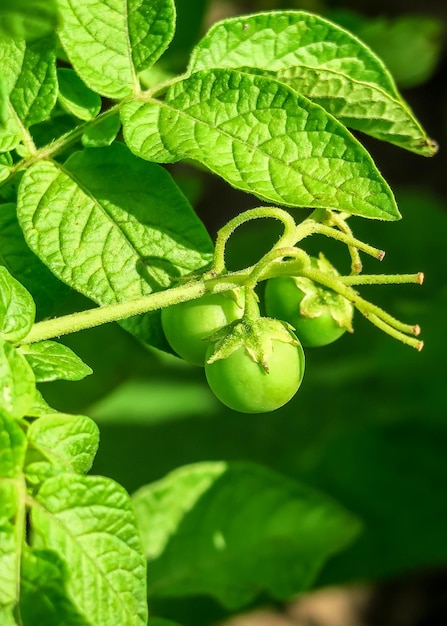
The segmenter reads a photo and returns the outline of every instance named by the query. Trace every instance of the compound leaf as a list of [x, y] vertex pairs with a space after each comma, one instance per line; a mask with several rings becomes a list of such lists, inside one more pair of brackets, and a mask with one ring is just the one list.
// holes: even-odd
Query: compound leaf
[[307, 587], [314, 578], [328, 557], [341, 549], [355, 537], [359, 529], [358, 522], [337, 504], [309, 487], [296, 483], [262, 467], [247, 463], [204, 463], [181, 468], [157, 483], [142, 488], [133, 496], [133, 503], [142, 533], [144, 549], [149, 561], [148, 574], [149, 594], [161, 597], [210, 594], [232, 610], [249, 602], [265, 591], [279, 599], [285, 599]]
[[37, 382], [48, 382], [61, 379], [64, 380], [76, 381], [81, 380], [92, 373], [91, 368], [87, 365], [68, 347], [60, 343], [52, 341], [44, 341], [33, 344], [20, 346], [20, 352], [24, 354], [34, 373]]
[[0, 266], [0, 336], [11, 342], [15, 342], [24, 338], [29, 332], [34, 322], [35, 316], [35, 307], [33, 299], [27, 290], [15, 279], [11, 275], [5, 267]]
[[123, 128], [126, 141], [134, 153], [149, 160], [159, 158], [160, 141], [155, 143], [151, 136], [158, 135], [165, 149], [178, 158], [192, 158], [202, 163], [239, 189], [253, 193], [264, 200], [293, 207], [325, 207], [375, 219], [396, 220], [399, 215], [392, 193], [367, 152], [342, 124], [320, 107], [282, 83], [272, 79], [231, 70], [216, 70], [198, 72], [172, 86], [163, 100], [137, 99], [123, 107]]
[[93, 626], [115, 626], [119, 624], [131, 624], [144, 626], [147, 622], [146, 579], [145, 563], [141, 550], [139, 533], [128, 495], [121, 487], [111, 480], [103, 477], [62, 474], [45, 481], [37, 495], [38, 506], [32, 508], [31, 519], [33, 530], [33, 547], [52, 551], [59, 555], [71, 555], [66, 563], [68, 572], [66, 585], [67, 595], [81, 615]]
[[0, 336], [0, 410], [13, 417], [20, 418], [26, 415], [33, 402], [36, 389], [34, 374], [25, 357], [16, 350], [13, 345], [4, 341]]
[[[212, 243], [204, 227], [168, 173], [158, 165], [145, 162], [135, 157], [121, 144], [114, 143], [111, 147], [86, 150], [72, 155], [64, 166], [51, 162], [40, 162], [29, 168], [22, 179], [19, 191], [18, 210], [19, 219], [30, 247], [51, 269], [57, 277], [99, 304], [107, 304], [132, 299], [168, 287], [174, 277], [182, 276], [205, 266], [211, 261]], [[161, 347], [166, 346], [157, 311], [125, 320], [123, 324], [127, 329], [149, 343]]]
[[128, 0], [127, 4], [119, 0], [85, 0], [81, 3], [75, 3], [68, 0], [60, 0], [61, 23], [59, 34], [66, 53], [78, 74], [88, 86], [99, 94], [112, 98], [120, 98], [139, 91], [138, 72], [153, 64], [165, 50], [172, 38], [175, 26], [175, 9], [173, 0]]
[[193, 51], [189, 67], [190, 72], [214, 68], [244, 68], [248, 71], [257, 70], [266, 72], [322, 106], [348, 126], [423, 155], [430, 156], [436, 151], [436, 145], [429, 139], [424, 130], [398, 92], [391, 76], [380, 59], [363, 43], [344, 29], [321, 17], [300, 11], [278, 11], [228, 19], [214, 25]]

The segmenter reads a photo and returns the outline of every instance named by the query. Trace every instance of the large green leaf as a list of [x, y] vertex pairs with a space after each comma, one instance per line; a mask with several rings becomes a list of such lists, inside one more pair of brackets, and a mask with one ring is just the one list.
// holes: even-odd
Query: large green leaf
[[148, 574], [149, 596], [168, 597], [209, 594], [230, 608], [237, 608], [251, 601], [259, 594], [266, 591], [279, 599], [285, 599], [307, 587], [312, 581], [327, 558], [350, 542], [359, 530], [358, 522], [334, 502], [317, 492], [261, 467], [250, 464], [203, 463], [179, 469], [160, 482], [141, 488], [132, 499], [142, 534], [145, 553], [149, 559]]
[[[19, 189], [18, 210], [19, 219], [30, 247], [51, 269], [62, 280], [99, 304], [106, 304], [135, 298], [168, 287], [174, 278], [184, 275], [207, 265], [211, 261], [212, 245], [206, 230], [168, 173], [160, 166], [139, 160], [121, 144], [114, 144], [108, 148], [89, 150], [72, 155], [64, 166], [51, 162], [41, 162], [34, 165], [25, 173]], [[149, 343], [162, 347], [166, 346], [157, 311], [124, 321], [126, 328]]]
[[126, 104], [122, 109], [123, 128], [126, 141], [135, 154], [149, 160], [177, 160], [181, 158], [192, 158], [202, 163], [239, 189], [253, 193], [266, 201], [297, 207], [325, 207], [377, 219], [396, 220], [399, 215], [392, 193], [367, 152], [342, 124], [320, 107], [282, 83], [272, 79], [231, 70], [216, 69], [198, 72], [172, 86], [162, 101], [143, 97]]
[[9, 341], [14, 342], [24, 338], [29, 332], [34, 322], [35, 314], [35, 307], [33, 299], [27, 290], [15, 279], [11, 275], [6, 268], [0, 265], [0, 336]]
[[85, 0], [81, 3], [74, 3], [69, 0], [58, 0], [61, 19], [59, 34], [66, 53], [78, 74], [89, 87], [102, 95], [114, 98], [120, 98], [140, 90], [137, 73], [153, 64], [165, 50], [173, 36], [175, 24], [175, 6], [172, 0], [129, 0], [125, 3], [120, 0]]
[[265, 71], [324, 107], [348, 126], [421, 154], [431, 156], [437, 149], [396, 89], [393, 79], [380, 59], [362, 42], [345, 30], [321, 17], [300, 11], [280, 11], [233, 18], [217, 23], [194, 49], [189, 66], [191, 72], [215, 68], [241, 68]]
[[32, 507], [31, 520], [33, 528], [33, 547], [50, 550], [67, 559], [66, 564], [68, 573], [66, 585], [67, 594], [74, 606], [91, 626], [115, 626], [119, 624], [131, 624], [137, 626], [145, 626], [147, 622], [147, 606], [145, 584], [145, 564], [141, 550], [139, 534], [128, 496], [121, 487], [109, 479], [103, 477], [81, 476], [70, 474], [62, 474], [45, 481], [37, 496], [38, 506]]

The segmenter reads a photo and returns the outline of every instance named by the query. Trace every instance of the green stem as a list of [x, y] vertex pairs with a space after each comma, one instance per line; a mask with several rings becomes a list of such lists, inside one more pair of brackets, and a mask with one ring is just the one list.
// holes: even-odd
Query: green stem
[[32, 155], [17, 162], [11, 169], [8, 177], [0, 183], [0, 187], [5, 184], [19, 171], [28, 167], [41, 160], [52, 158], [75, 142], [89, 129], [100, 123], [104, 120], [118, 112], [125, 101], [122, 101], [101, 114], [91, 121], [85, 122], [77, 126], [73, 129], [67, 132], [51, 143], [39, 149], [34, 148]]
[[381, 261], [384, 258], [385, 252], [367, 244], [366, 243], [336, 229], [332, 227], [319, 223], [309, 217], [307, 220], [306, 220], [296, 227], [296, 235], [294, 244], [310, 235], [315, 234], [321, 234], [344, 243], [349, 247], [356, 248]]
[[[353, 274], [360, 274], [362, 270], [362, 262], [360, 257], [359, 250], [356, 246], [352, 245], [348, 245], [348, 250], [351, 257], [351, 269]], [[330, 220], [339, 230], [349, 237], [353, 238], [353, 233], [351, 229], [343, 218], [333, 212], [331, 212]]]
[[219, 280], [215, 279], [204, 281], [199, 281], [176, 287], [128, 301], [103, 306], [45, 321], [34, 324], [27, 336], [18, 343], [18, 345], [34, 343], [91, 328], [107, 323], [120, 320], [182, 302], [198, 298], [210, 291], [219, 292], [232, 289], [244, 283], [247, 273], [234, 273]]
[[[414, 348], [419, 351], [423, 350], [424, 342], [411, 337], [406, 334], [399, 331], [387, 323], [382, 319], [375, 315], [366, 316], [368, 320], [385, 333], [407, 345]], [[415, 328], [420, 329], [417, 325]]]
[[303, 268], [304, 267], [310, 265], [310, 258], [302, 249], [291, 246], [287, 247], [275, 247], [260, 259], [253, 268], [245, 284], [249, 288], [254, 289], [259, 281], [265, 279], [267, 273], [277, 261], [286, 257], [294, 258], [294, 266], [296, 274], [300, 274]]
[[382, 274], [372, 275], [361, 275], [339, 276], [338, 279], [346, 285], [374, 285], [397, 284], [416, 284], [423, 285], [424, 275], [421, 271], [415, 274], [408, 274], [386, 275]]
[[230, 237], [237, 228], [248, 221], [261, 218], [271, 218], [276, 219], [282, 222], [284, 226], [284, 230], [283, 234], [275, 247], [289, 245], [293, 245], [293, 239], [296, 227], [295, 221], [290, 214], [283, 210], [276, 207], [260, 207], [243, 212], [231, 220], [223, 227], [218, 232], [215, 244], [213, 271], [214, 275], [219, 275], [225, 271], [225, 251], [226, 245]]

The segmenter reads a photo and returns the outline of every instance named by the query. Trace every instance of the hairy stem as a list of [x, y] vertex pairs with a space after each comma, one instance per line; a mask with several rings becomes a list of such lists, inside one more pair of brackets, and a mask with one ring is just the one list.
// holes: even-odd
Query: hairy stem
[[213, 270], [214, 274], [220, 274], [225, 271], [225, 251], [226, 245], [230, 237], [237, 228], [248, 221], [261, 218], [271, 218], [276, 219], [282, 222], [284, 226], [284, 232], [276, 246], [294, 245], [293, 239], [296, 226], [295, 222], [291, 215], [285, 211], [276, 207], [259, 207], [244, 212], [232, 219], [223, 227], [219, 231], [216, 239]]
[[198, 298], [210, 291], [219, 292], [232, 289], [244, 283], [245, 274], [235, 273], [219, 280], [215, 279], [192, 282], [178, 287], [174, 287], [160, 292], [156, 292], [136, 299], [90, 309], [53, 319], [47, 320], [34, 324], [29, 333], [19, 344], [29, 344], [95, 327], [103, 324], [120, 320], [182, 302]]

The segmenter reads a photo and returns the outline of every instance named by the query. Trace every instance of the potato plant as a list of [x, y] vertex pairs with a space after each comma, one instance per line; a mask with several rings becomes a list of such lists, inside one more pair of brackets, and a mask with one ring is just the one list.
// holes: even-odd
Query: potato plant
[[[258, 13], [219, 21], [196, 43], [183, 74], [169, 74], [162, 62], [177, 27], [175, 0], [85, 0], [48, 2], [17, 0], [0, 7], [0, 539], [0, 624], [6, 626], [141, 626], [147, 623], [152, 599], [210, 596], [231, 611], [239, 610], [263, 594], [282, 601], [312, 585], [324, 562], [355, 540], [361, 529], [357, 517], [323, 493], [255, 463], [209, 461], [179, 468], [161, 481], [144, 486], [132, 497], [111, 478], [89, 474], [99, 443], [98, 426], [88, 417], [55, 411], [43, 397], [40, 384], [57, 380], [80, 381], [92, 371], [59, 337], [111, 322], [118, 323], [145, 346], [186, 355], [187, 360], [204, 367], [213, 392], [233, 409], [258, 414], [279, 408], [306, 384], [298, 314], [313, 327], [309, 350], [351, 331], [354, 310], [392, 338], [420, 351], [419, 326], [413, 321], [401, 321], [361, 295], [357, 289], [370, 285], [422, 284], [422, 272], [394, 275], [363, 273], [362, 254], [381, 260], [385, 252], [353, 235], [352, 217], [393, 222], [401, 217], [392, 191], [358, 137], [363, 133], [428, 158], [437, 149], [407, 105], [380, 59], [356, 37], [323, 17], [299, 10]], [[164, 166], [181, 161], [197, 164], [253, 198], [253, 208], [240, 213], [221, 228], [214, 243], [175, 179], [175, 170]], [[227, 270], [226, 245], [240, 226], [253, 220], [278, 220], [284, 230], [274, 245], [251, 266]], [[322, 236], [345, 246], [352, 270], [345, 275], [322, 256], [317, 260], [304, 251], [307, 239]], [[92, 301], [84, 310], [56, 313], [68, 288]], [[248, 522], [256, 530], [241, 557], [241, 538]], [[292, 317], [282, 313], [290, 302], [290, 289], [300, 289]], [[184, 565], [193, 553], [199, 564], [184, 575]], [[267, 307], [258, 292], [266, 280], [267, 286]], [[154, 615], [148, 623], [157, 626], [169, 623]]]

